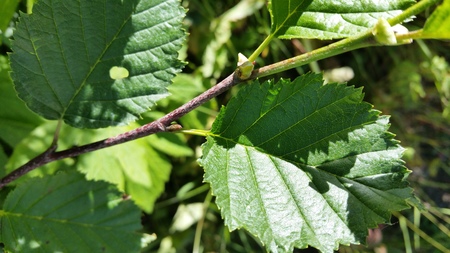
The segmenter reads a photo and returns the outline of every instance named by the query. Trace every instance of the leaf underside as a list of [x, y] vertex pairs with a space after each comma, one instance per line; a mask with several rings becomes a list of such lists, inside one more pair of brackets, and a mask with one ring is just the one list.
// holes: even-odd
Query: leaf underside
[[403, 10], [412, 5], [415, 1], [407, 0], [379, 1], [378, 0], [360, 1], [353, 0], [349, 1], [342, 0], [338, 1], [308, 0], [289, 0], [287, 1], [272, 1], [269, 7], [272, 18], [272, 33], [276, 36], [283, 39], [303, 38], [320, 39], [333, 39], [344, 38], [356, 35], [373, 27], [379, 18], [383, 18], [387, 19], [400, 14]]
[[[12, 77], [19, 96], [31, 110], [48, 119], [63, 119], [66, 123], [76, 127], [93, 128], [127, 124], [138, 119], [140, 114], [148, 110], [158, 100], [168, 95], [167, 88], [175, 74], [180, 71], [183, 64], [177, 59], [185, 34], [181, 27], [183, 18], [185, 13], [178, 0], [163, 0], [147, 1], [133, 0], [121, 1], [41, 0], [35, 6], [31, 15], [22, 14], [14, 35], [11, 58]], [[129, 73], [128, 77], [114, 80], [109, 74], [110, 69], [115, 66], [126, 69]]]
[[100, 182], [89, 182], [85, 180], [83, 175], [76, 173], [63, 173], [50, 177], [30, 179], [26, 184], [22, 184], [9, 194], [4, 204], [4, 210], [0, 213], [1, 229], [0, 239], [4, 243], [5, 249], [11, 252], [136, 252], [140, 250], [141, 235], [136, 232], [141, 227], [139, 222], [140, 212], [131, 201], [124, 201], [118, 192], [110, 189], [108, 184]]
[[328, 84], [323, 87], [320, 75], [307, 74], [292, 82], [284, 80], [277, 83], [267, 82], [260, 84], [256, 81], [242, 89], [236, 98], [232, 99], [216, 120], [203, 148], [203, 156], [200, 161], [205, 170], [205, 181], [210, 183], [227, 226], [231, 229], [244, 228], [255, 235], [273, 252], [292, 252], [294, 247], [304, 248], [309, 245], [325, 252], [333, 252], [339, 244], [364, 243], [368, 228], [389, 221], [391, 211], [409, 208], [405, 200], [411, 197], [411, 191], [404, 179], [409, 172], [403, 165], [401, 155], [403, 150], [387, 131], [389, 126], [388, 118], [371, 109], [371, 105], [363, 102], [361, 90], [341, 84]]

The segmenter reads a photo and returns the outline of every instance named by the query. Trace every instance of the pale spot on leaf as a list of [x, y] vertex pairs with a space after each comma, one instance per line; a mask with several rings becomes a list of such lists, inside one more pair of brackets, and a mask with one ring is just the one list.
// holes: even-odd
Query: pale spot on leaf
[[111, 79], [118, 80], [125, 78], [129, 76], [129, 72], [126, 68], [115, 66], [114, 66], [109, 70], [109, 74], [111, 78]]

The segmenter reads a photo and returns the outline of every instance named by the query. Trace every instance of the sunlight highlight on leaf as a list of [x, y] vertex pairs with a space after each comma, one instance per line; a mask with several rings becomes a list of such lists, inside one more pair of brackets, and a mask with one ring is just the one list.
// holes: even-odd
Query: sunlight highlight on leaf
[[422, 34], [422, 38], [445, 39], [450, 39], [450, 0], [444, 0], [442, 4], [434, 11], [425, 24]]
[[[125, 125], [140, 118], [140, 114], [149, 110], [156, 102], [169, 94], [167, 88], [171, 83], [172, 78], [179, 72], [184, 64], [178, 58], [178, 51], [184, 41], [185, 33], [182, 28], [182, 22], [185, 12], [178, 0], [159, 0], [151, 1], [131, 0], [123, 1], [41, 0], [34, 5], [32, 15], [22, 14], [14, 35], [11, 58], [12, 77], [19, 97], [24, 100], [30, 109], [47, 119], [63, 119], [65, 123], [78, 128], [99, 128], [118, 125]], [[114, 70], [113, 66], [122, 66]]]
[[265, 82], [261, 84], [256, 81], [240, 90], [239, 94], [220, 113], [203, 148], [203, 156], [200, 161], [205, 170], [205, 181], [210, 183], [226, 224], [231, 230], [243, 228], [260, 238], [270, 252], [292, 252], [293, 248], [304, 248], [309, 245], [325, 252], [333, 252], [339, 244], [364, 243], [367, 235], [367, 228], [376, 227], [379, 223], [388, 222], [392, 211], [408, 208], [407, 200], [413, 196], [404, 179], [409, 173], [401, 159], [403, 150], [387, 131], [389, 126], [388, 118], [371, 109], [371, 105], [362, 101], [362, 90], [340, 84], [323, 84], [321, 75], [307, 74], [293, 81], [283, 80], [277, 83]]
[[116, 80], [125, 78], [129, 76], [129, 72], [126, 68], [115, 66], [113, 66], [110, 70], [109, 72], [110, 78]]
[[290, 0], [288, 1], [270, 1], [268, 7], [272, 17], [272, 33], [277, 37], [284, 39], [302, 38], [329, 39], [345, 38], [366, 31], [375, 25], [380, 17], [386, 19], [400, 14], [403, 10], [412, 5], [415, 1], [409, 0], [377, 1], [378, 0], [362, 1], [351, 0], [347, 1], [341, 0], [337, 1], [307, 0]]

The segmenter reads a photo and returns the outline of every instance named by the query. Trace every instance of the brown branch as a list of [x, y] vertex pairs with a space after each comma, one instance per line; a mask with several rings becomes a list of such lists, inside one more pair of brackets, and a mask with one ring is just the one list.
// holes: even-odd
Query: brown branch
[[159, 119], [140, 127], [113, 137], [81, 146], [74, 147], [66, 150], [56, 152], [57, 145], [53, 143], [50, 148], [44, 152], [10, 173], [0, 180], [0, 189], [29, 172], [48, 163], [66, 158], [78, 156], [82, 154], [109, 147], [130, 141], [160, 132], [169, 132], [178, 130], [182, 127], [176, 124], [171, 126], [171, 123], [177, 120], [186, 114], [208, 101], [224, 92], [242, 81], [238, 78], [236, 73], [233, 73], [219, 83], [198, 96]]

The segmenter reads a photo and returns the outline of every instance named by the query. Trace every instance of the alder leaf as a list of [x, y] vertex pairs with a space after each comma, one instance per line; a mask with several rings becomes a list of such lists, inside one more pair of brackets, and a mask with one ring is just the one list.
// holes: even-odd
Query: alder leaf
[[293, 81], [282, 80], [275, 84], [271, 81], [260, 84], [256, 81], [244, 87], [219, 115], [203, 147], [203, 157], [199, 160], [205, 171], [205, 181], [210, 183], [217, 204], [230, 230], [244, 228], [258, 237], [271, 252], [292, 252], [294, 247], [301, 248], [312, 246], [324, 252], [333, 252], [339, 244], [364, 243], [367, 235], [367, 229], [389, 221], [391, 211], [406, 209], [412, 194], [404, 179], [409, 173], [401, 159], [403, 150], [387, 131], [389, 125], [387, 116], [380, 116], [378, 111], [371, 109], [371, 105], [362, 101], [363, 95], [360, 90], [341, 84], [323, 84], [321, 75], [307, 74]]
[[[179, 50], [184, 40], [185, 34], [181, 27], [185, 12], [178, 0], [160, 0], [150, 1], [130, 0], [92, 1], [70, 0], [40, 0], [34, 6], [32, 15], [22, 14], [14, 35], [11, 58], [12, 77], [19, 96], [31, 110], [48, 119], [63, 119], [67, 124], [82, 128], [97, 128], [115, 125], [123, 125], [139, 119], [140, 115], [154, 105], [156, 101], [168, 95], [167, 88], [175, 74], [180, 71], [183, 64], [177, 59]], [[114, 66], [123, 71], [119, 78], [110, 75], [110, 71]]]
[[272, 28], [271, 33], [275, 36], [284, 39], [302, 38], [321, 39], [333, 39], [349, 37], [365, 31], [373, 27], [377, 22], [379, 18], [383, 18], [387, 19], [400, 14], [402, 11], [416, 2], [412, 0], [398, 0], [386, 1], [370, 0], [366, 1], [348, 0], [329, 1], [319, 0], [298, 0], [276, 1], [271, 0], [268, 6], [272, 20]]
[[436, 8], [432, 14], [427, 20], [424, 27], [421, 38], [444, 39], [450, 39], [450, 0], [444, 0], [442, 4]]
[[139, 252], [143, 235], [135, 231], [141, 229], [140, 220], [140, 211], [131, 201], [123, 199], [120, 193], [111, 189], [110, 185], [103, 182], [88, 182], [81, 174], [73, 173], [62, 173], [57, 175], [31, 179], [21, 184], [9, 194], [0, 213], [1, 230], [0, 239], [8, 252]]

